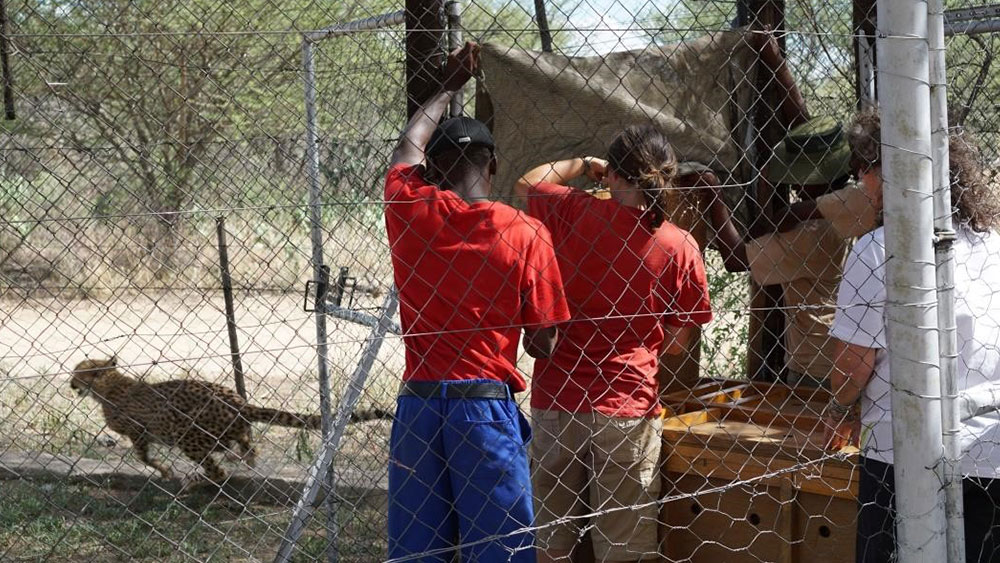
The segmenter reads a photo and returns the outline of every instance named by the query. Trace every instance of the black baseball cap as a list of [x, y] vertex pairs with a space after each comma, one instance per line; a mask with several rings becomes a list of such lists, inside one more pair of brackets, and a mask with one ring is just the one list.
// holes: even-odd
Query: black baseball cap
[[431, 137], [425, 151], [425, 155], [432, 156], [450, 150], [456, 149], [461, 150], [472, 145], [485, 146], [492, 151], [495, 147], [494, 140], [487, 126], [482, 122], [466, 116], [459, 116], [448, 119], [440, 124]]

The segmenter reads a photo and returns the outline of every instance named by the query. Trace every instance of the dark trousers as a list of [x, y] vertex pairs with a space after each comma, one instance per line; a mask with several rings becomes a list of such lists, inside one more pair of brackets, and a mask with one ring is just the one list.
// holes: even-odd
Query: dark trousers
[[[857, 535], [856, 560], [860, 563], [883, 563], [895, 561], [895, 518], [893, 466], [879, 461], [862, 457], [858, 499], [859, 507]], [[964, 521], [967, 563], [986, 562], [1000, 562], [1000, 479], [966, 478], [963, 482]]]

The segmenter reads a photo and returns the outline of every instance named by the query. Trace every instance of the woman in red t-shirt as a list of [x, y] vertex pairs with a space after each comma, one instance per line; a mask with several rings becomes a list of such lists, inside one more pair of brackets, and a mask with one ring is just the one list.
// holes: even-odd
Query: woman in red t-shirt
[[[551, 232], [572, 318], [559, 327], [560, 338], [550, 358], [535, 362], [531, 402], [535, 437], [532, 446], [538, 551], [540, 563], [567, 557], [580, 537], [584, 514], [598, 511], [592, 536], [596, 559], [604, 561], [637, 561], [658, 556], [656, 500], [660, 489], [658, 469], [661, 428], [657, 375], [659, 353], [682, 353], [689, 328], [709, 322], [712, 317], [704, 265], [700, 249], [689, 233], [666, 221], [666, 197], [676, 173], [677, 161], [667, 137], [650, 125], [626, 127], [610, 145], [607, 160], [585, 157], [543, 164], [526, 173], [516, 184], [515, 195], [526, 200], [527, 212], [543, 222]], [[562, 184], [584, 175], [609, 187], [611, 199], [601, 199]], [[568, 516], [568, 523], [551, 524]]]

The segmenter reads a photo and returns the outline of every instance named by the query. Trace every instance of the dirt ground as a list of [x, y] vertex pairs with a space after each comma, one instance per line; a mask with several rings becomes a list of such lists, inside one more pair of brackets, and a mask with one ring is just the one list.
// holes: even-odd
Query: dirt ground
[[[291, 514], [290, 509], [320, 445], [320, 433], [255, 425], [255, 442], [260, 454], [257, 469], [230, 462], [223, 465], [237, 479], [279, 480], [293, 485], [276, 505], [209, 502], [194, 509], [167, 484], [133, 457], [128, 439], [106, 430], [96, 402], [78, 397], [69, 389], [69, 371], [83, 358], [117, 355], [123, 372], [152, 381], [181, 377], [206, 379], [233, 386], [223, 300], [220, 292], [117, 295], [114, 300], [0, 299], [0, 487], [12, 491], [9, 515], [0, 510], [0, 559], [76, 561], [79, 554], [108, 553], [108, 560], [182, 560], [220, 557], [225, 560], [254, 560], [270, 557]], [[314, 313], [303, 311], [301, 295], [270, 293], [236, 294], [236, 315], [248, 394], [255, 404], [307, 413], [318, 412]], [[384, 531], [384, 502], [361, 500], [385, 491], [389, 421], [377, 421], [349, 425], [335, 460], [337, 487], [358, 492], [359, 499], [345, 499], [339, 515], [349, 544], [360, 552], [342, 558], [346, 561], [380, 561]], [[335, 405], [354, 370], [370, 328], [328, 318], [330, 376]], [[400, 337], [391, 335], [385, 339], [363, 393], [359, 408], [374, 406], [391, 409], [405, 361]], [[179, 476], [198, 471], [178, 453], [160, 445], [152, 454], [169, 462]], [[322, 553], [322, 524], [314, 521], [305, 540], [308, 553]], [[354, 308], [377, 313], [379, 298], [361, 297]], [[531, 372], [531, 359], [521, 354], [519, 368]], [[114, 483], [127, 478], [131, 484], [124, 488]]]
[[[93, 400], [79, 398], [69, 390], [69, 372], [82, 358], [118, 355], [120, 368], [127, 374], [153, 381], [179, 377], [199, 378], [233, 386], [222, 294], [170, 294], [124, 296], [109, 302], [38, 299], [0, 302], [0, 446], [4, 451], [39, 452], [104, 460], [131, 459], [128, 439], [106, 431], [98, 405]], [[249, 398], [256, 404], [306, 413], [319, 412], [315, 343], [316, 335], [314, 314], [303, 310], [300, 295], [255, 294], [236, 295], [236, 318]], [[305, 473], [319, 445], [319, 433], [259, 426], [256, 440], [261, 459], [289, 476]], [[369, 328], [332, 318], [328, 319], [330, 376], [335, 408], [360, 356]], [[365, 428], [350, 428], [342, 441], [342, 458], [357, 470], [371, 475], [372, 487], [380, 487], [385, 465], [388, 423]], [[391, 409], [404, 361], [399, 337], [386, 337], [361, 398], [360, 407], [378, 406]], [[177, 461], [180, 453], [161, 450], [158, 455]], [[360, 307], [377, 306], [371, 298]]]
[[[33, 298], [22, 301], [0, 301], [0, 365], [13, 377], [64, 377], [75, 363], [87, 357], [99, 357], [117, 354], [121, 365], [134, 374], [156, 378], [175, 377], [183, 371], [214, 380], [232, 372], [222, 295], [218, 292], [204, 293], [169, 293], [124, 295], [108, 301], [43, 299]], [[236, 295], [236, 322], [248, 387], [259, 386], [268, 381], [273, 385], [292, 376], [315, 373], [316, 355], [313, 347], [316, 337], [314, 314], [303, 310], [302, 297], [296, 294], [253, 293]], [[369, 328], [336, 319], [328, 319], [331, 372], [344, 372], [353, 368]], [[385, 341], [376, 364], [384, 370], [401, 371], [403, 357], [399, 339], [391, 336]]]
[[[172, 487], [135, 459], [128, 439], [106, 430], [98, 405], [90, 398], [79, 398], [69, 389], [69, 372], [80, 359], [117, 354], [123, 372], [152, 381], [191, 376], [233, 386], [222, 294], [176, 293], [129, 295], [107, 301], [43, 299], [0, 300], [0, 488], [18, 492], [11, 514], [0, 513], [0, 559], [72, 561], [76, 555], [115, 548], [108, 561], [126, 556], [140, 560], [178, 560], [215, 554], [226, 560], [255, 560], [271, 556], [298, 494], [287, 496], [276, 506], [248, 504], [227, 513], [225, 504], [214, 513], [188, 511], [170, 492]], [[302, 412], [318, 412], [314, 314], [303, 310], [301, 295], [236, 294], [236, 314], [248, 393], [256, 404]], [[231, 461], [222, 464], [237, 479], [278, 479], [288, 483], [303, 483], [320, 445], [320, 433], [255, 425], [255, 443], [260, 455], [255, 470]], [[375, 496], [385, 490], [389, 421], [380, 420], [349, 425], [335, 460], [337, 487]], [[359, 552], [344, 561], [376, 561], [383, 550], [384, 507], [380, 501], [371, 506], [360, 500], [345, 499], [340, 512], [341, 526]], [[370, 328], [331, 318], [328, 322], [330, 375], [335, 404], [355, 368]], [[401, 340], [392, 334], [384, 340], [359, 405], [392, 408], [404, 361]], [[128, 486], [157, 497], [142, 511], [104, 497], [130, 496], [114, 481], [128, 478], [139, 483]], [[179, 476], [198, 471], [178, 451], [155, 445], [151, 455], [167, 461]], [[309, 550], [322, 549], [321, 527], [314, 521], [305, 540]], [[361, 297], [354, 307], [375, 314], [381, 298]], [[221, 526], [217, 521], [237, 522], [247, 537], [234, 541], [235, 526]], [[43, 514], [47, 524], [37, 530], [24, 523]], [[135, 527], [137, 514], [146, 522], [116, 540], [119, 528]], [[97, 537], [74, 536], [81, 523]], [[171, 510], [186, 516], [170, 529]], [[102, 511], [100, 523], [90, 522], [96, 506]], [[530, 359], [523, 355], [521, 369], [531, 371]], [[171, 550], [184, 541], [186, 554]], [[78, 507], [78, 498], [90, 499]]]

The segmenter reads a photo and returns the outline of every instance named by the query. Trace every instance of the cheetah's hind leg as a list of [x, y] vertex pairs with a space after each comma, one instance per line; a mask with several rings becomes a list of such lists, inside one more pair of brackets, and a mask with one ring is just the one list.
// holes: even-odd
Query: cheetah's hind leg
[[150, 458], [149, 453], [149, 442], [146, 438], [142, 438], [133, 441], [133, 448], [139, 460], [148, 466], [157, 470], [163, 479], [170, 480], [173, 476], [171, 470], [165, 465]]
[[239, 429], [232, 438], [236, 443], [238, 451], [234, 448], [226, 447], [225, 449], [224, 460], [232, 462], [242, 462], [251, 467], [255, 467], [256, 461], [256, 451], [251, 442], [251, 429], [248, 423], [245, 429]]
[[[189, 444], [181, 444], [181, 449], [185, 455], [203, 468], [204, 472], [204, 477], [214, 484], [221, 486], [226, 481], [226, 474], [216, 460], [212, 458], [210, 449], [197, 447]], [[193, 474], [185, 478], [182, 491], [187, 489], [191, 486], [200, 481], [199, 477]]]
[[256, 463], [256, 451], [250, 440], [251, 438], [249, 430], [237, 437], [237, 444], [241, 452], [240, 459], [250, 467], [255, 467]]
[[238, 451], [234, 448], [227, 448], [224, 455], [224, 460], [232, 462], [242, 462], [251, 467], [255, 467], [256, 461], [256, 450], [252, 445], [248, 435], [242, 435], [235, 438]]

